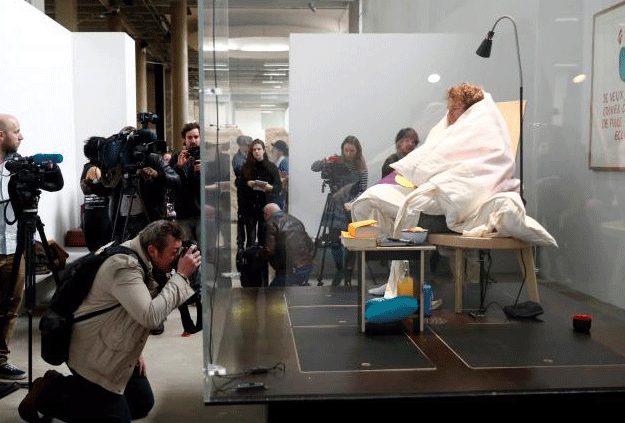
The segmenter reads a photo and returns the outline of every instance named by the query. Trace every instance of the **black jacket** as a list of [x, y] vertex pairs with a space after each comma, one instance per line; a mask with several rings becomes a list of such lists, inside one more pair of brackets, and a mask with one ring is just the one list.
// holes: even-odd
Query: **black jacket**
[[270, 219], [265, 223], [266, 232], [265, 237], [265, 250], [264, 254], [274, 269], [279, 273], [302, 267], [313, 263], [314, 244], [301, 221], [283, 211], [274, 212]]
[[[147, 212], [150, 222], [157, 220], [167, 218], [165, 197], [166, 189], [178, 189], [180, 185], [180, 178], [178, 175], [161, 156], [155, 153], [151, 153], [146, 161], [145, 166], [150, 167], [158, 172], [158, 176], [148, 180], [144, 179], [140, 174], [132, 176], [138, 181], [139, 193], [142, 199]], [[124, 183], [120, 182], [115, 188], [113, 195], [112, 208], [113, 222], [117, 211], [118, 201], [120, 201]]]
[[[247, 168], [248, 164], [246, 163], [243, 168], [243, 176], [241, 185], [244, 189], [244, 196], [240, 205], [244, 214], [261, 213], [264, 206], [273, 200], [272, 199], [281, 192], [281, 180], [276, 165], [271, 162], [266, 158], [261, 161], [256, 161], [253, 165], [252, 169]], [[259, 180], [267, 182], [273, 186], [272, 191], [266, 192], [252, 189], [246, 183], [251, 180]]]

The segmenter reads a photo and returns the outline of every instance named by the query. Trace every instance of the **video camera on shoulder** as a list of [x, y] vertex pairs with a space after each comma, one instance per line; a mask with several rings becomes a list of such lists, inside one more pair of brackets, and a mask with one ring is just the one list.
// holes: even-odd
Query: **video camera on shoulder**
[[144, 167], [149, 164], [149, 158], [151, 154], [161, 154], [167, 151], [167, 145], [165, 141], [157, 140], [156, 136], [148, 127], [149, 123], [158, 123], [158, 117], [155, 113], [143, 112], [137, 114], [137, 121], [142, 124], [142, 128], [128, 131], [122, 131], [109, 137], [98, 146], [98, 163], [102, 173], [102, 181], [106, 187], [115, 187], [119, 181], [117, 176], [119, 169], [123, 174], [136, 175]]

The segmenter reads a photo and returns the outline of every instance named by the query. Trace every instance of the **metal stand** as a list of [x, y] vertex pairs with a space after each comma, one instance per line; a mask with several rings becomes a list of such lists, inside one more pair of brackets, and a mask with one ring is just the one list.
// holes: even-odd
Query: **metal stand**
[[[334, 241], [329, 239], [329, 230], [332, 226], [334, 218], [334, 204], [332, 200], [333, 191], [331, 190], [327, 195], [326, 200], [314, 243], [313, 257], [316, 257], [318, 248], [321, 246], [323, 248], [321, 264], [318, 280], [318, 286], [323, 285], [323, 277], [325, 264], [326, 252], [328, 245], [336, 245], [337, 242], [340, 243], [340, 239]], [[323, 223], [328, 221], [328, 216], [332, 216], [328, 225]], [[323, 193], [326, 182], [324, 181], [322, 185], [322, 191]]]
[[[32, 356], [33, 345], [32, 334], [33, 330], [32, 326], [33, 316], [36, 304], [35, 265], [35, 248], [34, 234], [37, 229], [57, 286], [61, 283], [56, 270], [52, 267], [53, 257], [43, 229], [43, 225], [37, 213], [37, 208], [33, 209], [25, 209], [20, 217], [18, 217], [18, 233], [17, 244], [11, 274], [11, 280], [16, 283], [22, 256], [24, 256], [25, 262], [25, 298], [24, 303], [28, 318], [28, 383], [18, 382], [13, 382], [6, 384], [0, 383], [0, 398], [13, 392], [18, 388], [25, 387], [32, 388], [32, 377], [33, 373], [32, 366], [33, 361]], [[6, 313], [14, 288], [6, 292], [2, 301], [2, 305], [0, 309]], [[0, 317], [9, 318], [8, 313]], [[12, 385], [17, 388], [11, 390], [9, 385]]]
[[469, 315], [474, 318], [483, 317], [486, 312], [485, 301], [488, 284], [489, 280], [489, 276], [490, 272], [486, 270], [486, 256], [488, 256], [489, 263], [491, 260], [490, 255], [490, 251], [486, 250], [478, 250], [478, 260], [480, 267], [479, 275], [480, 297], [480, 302], [478, 310], [475, 312], [470, 312]]
[[[334, 221], [335, 203], [332, 199], [332, 195], [336, 192], [328, 182], [324, 180], [322, 184], [322, 192], [324, 192], [326, 185], [330, 187], [330, 192], [328, 192], [319, 225], [314, 242], [313, 258], [317, 256], [317, 251], [319, 247], [323, 248], [320, 271], [317, 279], [319, 287], [323, 285], [323, 279], [327, 246], [337, 246], [343, 248], [339, 239], [334, 240], [330, 239], [329, 231], [332, 226]], [[368, 264], [374, 282], [375, 284], [375, 279], [371, 270], [370, 264]], [[351, 281], [347, 280], [346, 285], [351, 287]]]
[[[139, 178], [138, 174], [139, 170], [137, 169], [136, 173], [132, 176], [129, 172], [125, 172], [122, 179], [122, 187], [118, 201], [115, 217], [113, 223], [112, 241], [124, 242], [135, 235], [128, 232], [128, 223], [131, 216], [132, 207], [135, 200], [135, 195], [140, 200], [142, 212], [146, 219], [146, 225], [150, 220], [146, 208], [140, 193], [139, 184]], [[130, 200], [124, 222], [121, 237], [118, 238], [117, 233], [117, 223], [120, 216], [122, 202], [125, 195], [128, 195]]]

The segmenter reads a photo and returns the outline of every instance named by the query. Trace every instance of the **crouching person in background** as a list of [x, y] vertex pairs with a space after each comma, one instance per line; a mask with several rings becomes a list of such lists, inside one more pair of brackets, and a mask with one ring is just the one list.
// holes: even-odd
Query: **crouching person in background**
[[[74, 324], [71, 338], [68, 365], [73, 374], [64, 376], [54, 370], [47, 371], [43, 377], [35, 380], [31, 389], [18, 408], [21, 417], [28, 422], [41, 421], [39, 413], [69, 422], [86, 421], [126, 422], [146, 416], [154, 404], [154, 398], [146, 373], [146, 366], [142, 355], [150, 330], [162, 323], [170, 312], [181, 305], [195, 293], [189, 283], [189, 276], [199, 267], [201, 260], [199, 251], [192, 246], [183, 256], [179, 257], [184, 232], [179, 225], [171, 221], [159, 220], [149, 224], [138, 236], [122, 244], [134, 250], [150, 271], [147, 279], [136, 256], [124, 254], [110, 256], [100, 267], [89, 293], [76, 312], [76, 316], [119, 305], [107, 312]], [[160, 291], [152, 273], [154, 269], [171, 274], [167, 282]]]
[[263, 253], [275, 271], [275, 277], [269, 286], [307, 285], [309, 277], [313, 269], [313, 260], [314, 244], [308, 235], [302, 222], [296, 218], [281, 210], [277, 204], [269, 203], [263, 209], [265, 224], [265, 248]]

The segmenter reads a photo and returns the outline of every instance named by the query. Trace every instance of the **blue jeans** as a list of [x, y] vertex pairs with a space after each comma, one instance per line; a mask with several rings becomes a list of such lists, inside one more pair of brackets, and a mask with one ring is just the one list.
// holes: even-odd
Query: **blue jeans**
[[57, 418], [70, 423], [77, 422], [119, 422], [129, 423], [133, 420], [145, 417], [154, 405], [154, 397], [148, 379], [139, 375], [137, 366], [134, 371], [127, 385], [123, 395], [113, 393], [96, 384], [89, 381], [76, 374], [55, 379], [44, 389], [37, 399], [37, 409], [45, 415]]
[[309, 277], [312, 272], [313, 268], [313, 264], [309, 264], [294, 270], [290, 275], [283, 271], [279, 272], [276, 272], [275, 278], [273, 280], [270, 285], [271, 287], [282, 286], [298, 286], [307, 285]]

